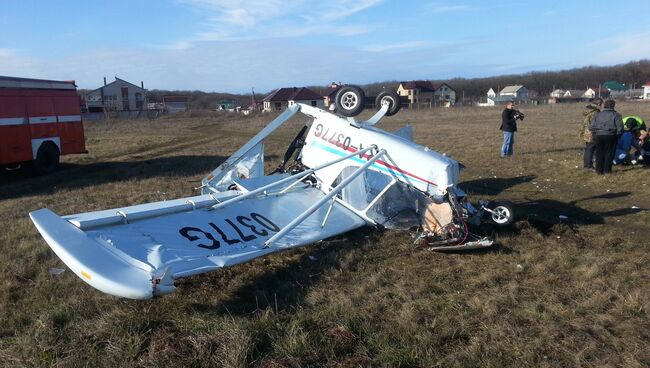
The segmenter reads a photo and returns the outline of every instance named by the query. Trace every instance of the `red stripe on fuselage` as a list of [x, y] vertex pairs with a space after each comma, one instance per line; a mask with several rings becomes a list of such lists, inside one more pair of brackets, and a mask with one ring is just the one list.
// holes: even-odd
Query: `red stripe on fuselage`
[[[399, 168], [386, 162], [381, 160], [377, 160], [376, 163], [378, 163], [384, 166], [397, 171], [404, 174], [411, 176], [414, 178], [432, 185], [437, 186], [437, 184], [432, 182], [413, 174]], [[347, 149], [344, 147], [340, 147], [349, 151], [353, 153], [359, 151], [355, 148], [351, 147], [347, 147]], [[368, 159], [372, 157], [368, 154], [363, 154], [363, 156], [361, 157]]]

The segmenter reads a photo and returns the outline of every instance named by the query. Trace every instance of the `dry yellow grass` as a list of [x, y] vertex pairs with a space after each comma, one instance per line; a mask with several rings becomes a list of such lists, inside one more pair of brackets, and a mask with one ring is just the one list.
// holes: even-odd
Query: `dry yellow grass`
[[[502, 246], [491, 252], [468, 254], [440, 254], [413, 248], [408, 233], [359, 231], [342, 238], [181, 281], [176, 293], [149, 302], [115, 299], [92, 289], [68, 271], [56, 277], [48, 274], [50, 267], [65, 267], [49, 249], [26, 216], [29, 211], [44, 207], [66, 214], [191, 195], [199, 180], [269, 121], [269, 116], [242, 117], [234, 114], [192, 113], [151, 121], [116, 121], [85, 124], [89, 155], [65, 157], [61, 170], [51, 176], [34, 178], [17, 172], [1, 174], [0, 212], [5, 228], [0, 234], [0, 366], [152, 366], [296, 367], [301, 366], [542, 366], [607, 366], [638, 367], [650, 365], [650, 270], [648, 211], [650, 203], [647, 168], [618, 166], [612, 176], [601, 177], [581, 169], [582, 145], [576, 137], [583, 105], [524, 107], [527, 115], [518, 132], [513, 160], [500, 160], [498, 154], [501, 137], [498, 131], [500, 108], [469, 108], [404, 111], [383, 121], [381, 127], [391, 131], [408, 122], [415, 127], [417, 141], [464, 162], [463, 185], [474, 200], [499, 198], [515, 200], [524, 217], [511, 230], [493, 234]], [[276, 165], [285, 145], [305, 119], [297, 118], [268, 141], [268, 169]], [[650, 118], [650, 103], [622, 103], [617, 110]]]

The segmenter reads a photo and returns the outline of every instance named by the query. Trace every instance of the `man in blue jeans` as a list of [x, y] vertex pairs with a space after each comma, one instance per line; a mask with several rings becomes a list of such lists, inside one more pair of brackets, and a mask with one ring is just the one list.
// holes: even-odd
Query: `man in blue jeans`
[[514, 138], [514, 134], [517, 130], [516, 122], [517, 118], [517, 111], [513, 107], [513, 101], [508, 101], [502, 113], [502, 123], [500, 128], [503, 132], [503, 143], [501, 149], [501, 158], [512, 156], [513, 152]]

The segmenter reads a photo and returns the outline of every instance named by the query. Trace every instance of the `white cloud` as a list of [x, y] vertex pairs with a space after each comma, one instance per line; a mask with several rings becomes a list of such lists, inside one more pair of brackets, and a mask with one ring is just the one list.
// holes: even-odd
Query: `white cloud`
[[588, 61], [589, 64], [607, 64], [627, 62], [631, 60], [647, 59], [650, 54], [650, 44], [648, 41], [650, 38], [650, 32], [639, 32], [637, 33], [625, 34], [604, 38], [592, 45], [594, 50], [606, 50], [594, 56], [592, 60]]
[[[252, 87], [261, 92], [285, 86], [324, 85], [335, 80], [350, 83], [368, 83], [382, 80], [432, 78], [437, 76], [431, 71], [452, 65], [449, 58], [454, 46], [434, 47], [424, 47], [418, 50], [418, 58], [408, 57], [412, 49], [393, 48], [388, 52], [369, 52], [341, 45], [325, 46], [308, 45], [292, 39], [269, 39], [231, 42], [202, 42], [200, 46], [187, 49], [99, 49], [54, 59], [35, 59], [29, 62], [21, 58], [10, 58], [0, 57], [0, 70], [9, 75], [60, 80], [75, 79], [81, 88], [97, 88], [105, 75], [111, 81], [114, 75], [137, 84], [143, 80], [146, 88], [179, 89], [231, 92], [247, 92]], [[411, 61], [404, 63], [405, 57]]]
[[161, 48], [179, 49], [188, 48], [205, 41], [223, 41], [250, 40], [270, 38], [296, 37], [312, 34], [332, 34], [340, 36], [351, 36], [367, 33], [372, 27], [360, 23], [347, 24], [346, 19], [379, 4], [382, 0], [331, 0], [316, 4], [302, 0], [296, 0], [288, 2], [279, 0], [178, 0], [179, 3], [188, 6], [204, 16], [204, 25], [201, 31], [165, 46]]
[[414, 49], [426, 47], [432, 45], [432, 41], [420, 40], [410, 41], [390, 44], [386, 44], [368, 45], [361, 47], [361, 51], [373, 52], [400, 51]]
[[433, 13], [447, 13], [452, 12], [467, 11], [473, 10], [477, 9], [468, 5], [453, 4], [437, 2], [434, 2], [427, 4], [426, 8]]

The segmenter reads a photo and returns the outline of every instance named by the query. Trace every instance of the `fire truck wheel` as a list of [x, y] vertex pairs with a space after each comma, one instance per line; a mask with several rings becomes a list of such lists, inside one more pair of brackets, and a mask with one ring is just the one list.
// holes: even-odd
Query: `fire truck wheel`
[[401, 108], [399, 95], [393, 91], [383, 91], [376, 97], [375, 104], [378, 111], [381, 107], [383, 101], [389, 103], [389, 109], [385, 116], [391, 116], [396, 114]]
[[34, 165], [35, 172], [39, 175], [42, 175], [51, 173], [57, 169], [59, 164], [60, 154], [57, 146], [50, 142], [44, 142], [39, 148], [37, 152], [37, 156]]
[[365, 108], [365, 95], [362, 89], [357, 86], [350, 85], [341, 87], [337, 93], [335, 99], [336, 112], [346, 117], [352, 117], [358, 115]]

